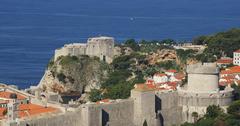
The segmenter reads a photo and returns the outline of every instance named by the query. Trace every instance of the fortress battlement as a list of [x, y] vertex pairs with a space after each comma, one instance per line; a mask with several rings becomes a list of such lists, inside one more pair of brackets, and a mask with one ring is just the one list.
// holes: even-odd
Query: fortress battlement
[[219, 69], [215, 63], [202, 63], [204, 64], [200, 63], [196, 63], [198, 64], [188, 65], [187, 68], [187, 73], [190, 74], [217, 74], [219, 73]]

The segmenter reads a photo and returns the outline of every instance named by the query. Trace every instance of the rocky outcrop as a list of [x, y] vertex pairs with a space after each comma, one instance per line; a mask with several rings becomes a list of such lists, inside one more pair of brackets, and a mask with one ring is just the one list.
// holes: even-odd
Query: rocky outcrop
[[85, 92], [89, 92], [91, 89], [96, 88], [96, 89], [100, 88], [102, 82], [107, 78], [108, 72], [110, 68], [108, 64], [104, 62], [99, 60], [97, 57], [79, 56], [80, 57], [72, 56], [74, 57], [69, 56], [65, 56], [60, 58], [51, 65], [45, 73], [40, 83], [39, 84], [39, 88], [44, 89], [42, 90], [48, 91], [62, 93], [74, 91], [77, 91], [81, 93]]
[[175, 50], [165, 49], [161, 49], [163, 50], [159, 50], [156, 52], [149, 54], [146, 59], [150, 62], [148, 63], [152, 65], [157, 63], [160, 62], [172, 60], [176, 60], [177, 59], [177, 55]]

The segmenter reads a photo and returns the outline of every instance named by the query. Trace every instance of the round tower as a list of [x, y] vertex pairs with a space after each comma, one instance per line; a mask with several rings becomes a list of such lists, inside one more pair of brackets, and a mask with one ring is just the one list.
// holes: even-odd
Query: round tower
[[182, 108], [182, 116], [183, 122], [194, 122], [194, 118], [192, 115], [193, 113], [197, 113], [199, 117], [203, 117], [206, 112], [207, 107], [210, 105], [218, 105], [224, 109], [225, 110], [232, 100], [232, 93], [233, 89], [229, 87], [230, 88], [225, 88], [225, 90], [219, 90], [218, 84], [219, 82], [219, 68], [215, 65], [217, 64], [209, 63], [205, 63], [203, 64], [198, 64], [190, 65], [187, 67], [188, 79], [188, 84], [183, 87], [178, 87], [178, 93], [179, 99], [178, 103]]
[[219, 90], [218, 86], [219, 78], [219, 69], [216, 64], [210, 63], [206, 63], [204, 64], [199, 64], [189, 65], [187, 68], [188, 78], [188, 82], [187, 89], [188, 91], [197, 92], [204, 92], [217, 91]]

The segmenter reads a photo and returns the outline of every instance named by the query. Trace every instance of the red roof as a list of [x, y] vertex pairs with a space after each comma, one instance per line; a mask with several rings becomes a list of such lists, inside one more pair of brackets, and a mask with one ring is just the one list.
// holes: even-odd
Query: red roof
[[178, 70], [171, 69], [169, 70], [168, 70], [165, 72], [176, 73], [177, 71]]
[[217, 63], [224, 64], [229, 64], [233, 63], [233, 60], [230, 58], [222, 58], [224, 59], [219, 59], [218, 58]]
[[233, 52], [240, 53], [240, 49]]
[[225, 70], [223, 70], [219, 73], [224, 74], [235, 74], [240, 73], [240, 66], [235, 66], [233, 67], [228, 68]]
[[156, 76], [160, 76], [158, 77], [166, 76], [166, 74], [162, 73], [157, 73], [153, 75]]
[[155, 89], [156, 87], [156, 85], [152, 84], [135, 84], [135, 88], [138, 89], [146, 89], [144, 88], [151, 89]]
[[154, 84], [154, 80], [150, 79], [147, 79], [146, 84]]
[[235, 76], [231, 75], [226, 76], [222, 77], [222, 79], [228, 80], [232, 80], [235, 79]]
[[176, 79], [181, 80], [185, 78], [185, 74], [183, 73], [177, 73], [175, 76]]
[[[11, 93], [12, 95], [13, 93], [5, 91], [1, 91], [0, 94], [1, 99], [2, 98], [11, 99], [10, 97]], [[23, 100], [27, 98], [19, 94], [17, 94], [17, 99], [19, 100]], [[15, 94], [16, 94], [16, 93], [15, 92]]]
[[[21, 104], [19, 105], [19, 109], [18, 113], [20, 118], [31, 116], [35, 116], [40, 114], [52, 112], [56, 112], [58, 109], [51, 107], [46, 107], [34, 104]], [[0, 118], [4, 118], [3, 112], [8, 108], [0, 108]]]
[[148, 84], [147, 87], [151, 89], [155, 89], [157, 87], [153, 84]]

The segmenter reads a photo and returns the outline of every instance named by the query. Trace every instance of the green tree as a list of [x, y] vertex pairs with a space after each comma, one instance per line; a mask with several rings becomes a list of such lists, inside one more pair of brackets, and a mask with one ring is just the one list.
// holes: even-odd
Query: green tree
[[240, 119], [240, 100], [236, 100], [238, 101], [234, 101], [227, 109], [227, 112], [237, 118]]
[[201, 36], [198, 38], [196, 38], [197, 42], [195, 43], [202, 42], [207, 42], [207, 47], [204, 52], [205, 54], [208, 53], [207, 55], [215, 55], [219, 58], [220, 57], [224, 54], [230, 57], [232, 57], [234, 51], [240, 48], [240, 29], [231, 29], [231, 30], [224, 32], [220, 32], [214, 35], [210, 36], [203, 37]]
[[115, 99], [125, 99], [129, 97], [130, 96], [130, 92], [133, 87], [133, 85], [131, 83], [125, 82], [126, 83], [122, 82], [124, 83], [116, 84], [114, 85], [108, 88], [107, 87], [107, 91], [104, 95], [104, 98]]
[[61, 73], [57, 74], [57, 76], [58, 80], [64, 83], [66, 83], [66, 80], [65, 82], [66, 76], [62, 73]]
[[207, 44], [207, 40], [206, 42], [207, 38], [207, 36], [200, 36], [196, 38], [194, 38], [192, 43], [195, 45], [202, 45]]
[[221, 109], [219, 106], [213, 105], [211, 105], [207, 107], [207, 111], [205, 116], [208, 118], [215, 118], [219, 116], [219, 115], [223, 113], [222, 107]]
[[172, 39], [165, 39], [160, 42], [164, 44], [171, 45], [176, 44], [176, 42]]
[[234, 100], [240, 100], [240, 86], [238, 86], [234, 84], [231, 86], [234, 90]]
[[140, 49], [140, 48], [137, 42], [133, 39], [129, 39], [127, 40], [126, 40], [124, 44], [126, 45], [124, 46], [127, 46], [134, 50], [135, 51], [139, 51]]
[[96, 89], [91, 89], [89, 96], [89, 100], [93, 102], [94, 102], [98, 101], [102, 99], [102, 95], [100, 90]]

